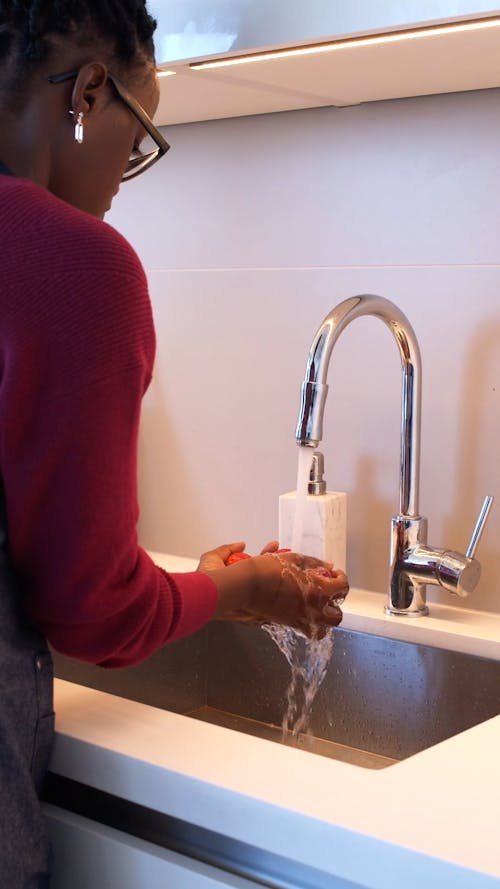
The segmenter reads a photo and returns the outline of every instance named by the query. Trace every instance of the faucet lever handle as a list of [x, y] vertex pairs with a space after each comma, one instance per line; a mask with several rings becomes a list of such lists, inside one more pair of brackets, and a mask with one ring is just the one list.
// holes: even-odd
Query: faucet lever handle
[[467, 558], [473, 559], [487, 520], [494, 498], [492, 495], [486, 495], [474, 529], [471, 538], [466, 554]]

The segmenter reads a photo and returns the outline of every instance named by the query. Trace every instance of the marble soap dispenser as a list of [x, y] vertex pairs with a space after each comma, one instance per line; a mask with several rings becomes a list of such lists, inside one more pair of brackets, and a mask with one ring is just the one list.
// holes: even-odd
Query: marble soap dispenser
[[[303, 504], [302, 543], [301, 549], [303, 553], [323, 560], [333, 562], [335, 568], [346, 571], [346, 535], [347, 493], [327, 491], [324, 476], [324, 459], [321, 452], [315, 452], [313, 456], [307, 495]], [[278, 538], [282, 548], [292, 548], [293, 531], [297, 498], [297, 491], [282, 494], [279, 498], [279, 533]]]

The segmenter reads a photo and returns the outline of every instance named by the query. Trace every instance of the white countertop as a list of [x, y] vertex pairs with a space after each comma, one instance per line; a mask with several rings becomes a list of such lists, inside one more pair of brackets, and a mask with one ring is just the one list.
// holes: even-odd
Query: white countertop
[[[57, 734], [51, 770], [119, 796], [372, 889], [431, 889], [500, 886], [500, 851], [498, 813], [500, 793], [500, 716], [488, 721], [408, 759], [378, 772], [342, 763], [56, 679]], [[431, 617], [403, 621], [383, 616], [381, 595], [353, 590], [344, 606], [344, 627], [500, 658], [500, 616], [434, 605]], [[156, 560], [174, 571], [192, 569], [194, 560], [155, 555]]]

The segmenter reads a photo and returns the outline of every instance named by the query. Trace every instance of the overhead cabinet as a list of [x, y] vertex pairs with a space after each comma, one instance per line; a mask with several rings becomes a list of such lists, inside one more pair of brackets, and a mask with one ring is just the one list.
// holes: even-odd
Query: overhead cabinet
[[213, 0], [172, 0], [168, 2], [149, 3], [158, 20], [157, 55], [161, 69], [173, 73], [161, 77], [161, 101], [155, 121], [161, 125], [324, 106], [342, 106], [396, 98], [500, 87], [500, 9], [484, 3], [394, 3], [378, 0], [340, 4], [321, 0], [309, 4], [280, 0]]

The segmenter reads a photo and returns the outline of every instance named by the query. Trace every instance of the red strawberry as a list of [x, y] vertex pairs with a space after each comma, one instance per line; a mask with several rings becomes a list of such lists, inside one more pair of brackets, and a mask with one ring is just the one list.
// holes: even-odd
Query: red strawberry
[[251, 558], [251, 556], [244, 552], [236, 552], [231, 554], [225, 562], [226, 566], [233, 564], [245, 559]]

